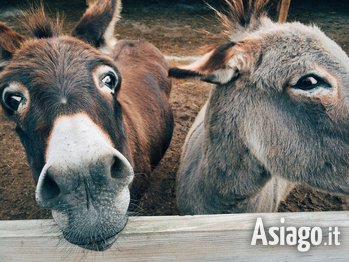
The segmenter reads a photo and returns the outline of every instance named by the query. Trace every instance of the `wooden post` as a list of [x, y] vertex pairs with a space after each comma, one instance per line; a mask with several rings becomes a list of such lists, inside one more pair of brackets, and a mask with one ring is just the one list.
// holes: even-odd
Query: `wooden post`
[[279, 0], [282, 2], [279, 2], [279, 11], [278, 22], [281, 23], [285, 23], [287, 19], [289, 9], [291, 1], [292, 0]]
[[[125, 262], [132, 261], [227, 261], [294, 261], [298, 262], [305, 261], [309, 262], [322, 261], [349, 261], [349, 212], [340, 212], [278, 213], [265, 213], [218, 215], [202, 216], [130, 217], [127, 226], [118, 239], [111, 248], [103, 252], [88, 251], [73, 245], [63, 239], [59, 230], [52, 220], [0, 221], [0, 262], [6, 262], [14, 261], [29, 262], [34, 261], [38, 262], [87, 261], [121, 261]], [[322, 243], [318, 245], [311, 245], [309, 251], [300, 253], [297, 249], [299, 242], [294, 245], [271, 245], [263, 246], [260, 239], [255, 246], [250, 246], [257, 218], [262, 218], [265, 232], [269, 236], [268, 230], [271, 226], [284, 227], [286, 232], [287, 227], [320, 227], [322, 231]], [[338, 227], [340, 245], [334, 245], [334, 239], [332, 236], [332, 245], [329, 244], [329, 227]], [[310, 242], [308, 237], [302, 239]], [[283, 217], [285, 221], [281, 222]]]
[[96, 0], [86, 0], [86, 6], [88, 6], [92, 5], [95, 1]]

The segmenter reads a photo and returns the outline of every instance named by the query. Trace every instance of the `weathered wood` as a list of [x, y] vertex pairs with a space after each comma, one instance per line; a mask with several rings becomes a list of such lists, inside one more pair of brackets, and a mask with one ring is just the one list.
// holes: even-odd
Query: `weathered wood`
[[278, 4], [280, 4], [279, 8], [279, 12], [278, 21], [280, 23], [282, 23], [286, 22], [290, 5], [291, 1], [292, 0], [279, 0], [282, 1]]
[[[102, 253], [83, 250], [68, 243], [60, 237], [59, 231], [52, 220], [0, 221], [0, 261], [4, 262], [11, 261], [114, 261], [257, 261], [349, 261], [349, 212], [316, 212], [314, 213], [281, 213], [259, 214], [242, 214], [199, 216], [139, 217], [131, 217], [127, 226], [116, 243], [108, 250]], [[296, 246], [264, 246], [260, 245], [254, 246], [250, 245], [257, 216], [262, 217], [265, 227], [274, 226], [280, 226], [280, 218], [285, 218], [285, 226], [318, 226], [324, 228], [331, 226], [338, 226], [341, 233], [339, 238], [341, 246], [317, 246], [311, 247], [310, 251], [303, 253], [298, 252]]]

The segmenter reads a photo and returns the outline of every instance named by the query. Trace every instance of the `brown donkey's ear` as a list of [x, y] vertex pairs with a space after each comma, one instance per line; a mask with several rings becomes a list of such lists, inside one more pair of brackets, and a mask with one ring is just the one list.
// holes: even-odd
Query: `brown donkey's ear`
[[218, 84], [225, 84], [238, 77], [240, 73], [248, 70], [251, 61], [253, 60], [250, 54], [251, 49], [249, 48], [249, 44], [229, 42], [214, 49], [201, 57], [200, 59], [189, 65], [169, 69], [169, 76], [176, 78], [196, 78], [209, 83]]
[[20, 46], [21, 44], [24, 40], [24, 38], [16, 32], [8, 27], [4, 23], [0, 22], [0, 72], [9, 62], [9, 61], [14, 53]]
[[119, 19], [121, 10], [122, 9], [121, 0], [98, 0], [92, 5], [88, 8], [83, 16], [73, 31], [72, 35], [88, 43], [106, 53], [111, 53], [115, 45], [116, 41], [114, 37], [114, 28], [116, 23]]

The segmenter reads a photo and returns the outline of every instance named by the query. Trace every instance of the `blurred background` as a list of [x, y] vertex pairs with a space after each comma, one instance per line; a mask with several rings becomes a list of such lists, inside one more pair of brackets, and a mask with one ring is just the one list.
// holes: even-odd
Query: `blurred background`
[[[116, 28], [116, 36], [120, 39], [146, 39], [159, 48], [164, 54], [172, 57], [171, 64], [183, 63], [192, 56], [200, 54], [200, 47], [205, 45], [218, 43], [221, 39], [220, 35], [222, 28], [212, 11], [204, 1], [198, 0], [124, 0], [122, 17]], [[175, 176], [178, 166], [181, 149], [186, 135], [197, 113], [207, 98], [211, 86], [193, 81], [183, 81], [175, 80], [172, 88], [171, 101], [174, 111], [176, 125], [172, 143], [165, 157], [161, 163], [150, 177], [150, 187], [137, 207], [137, 214], [146, 215], [172, 215], [177, 214], [175, 203]], [[38, 208], [34, 199], [35, 186], [21, 145], [14, 131], [14, 125], [0, 113], [0, 219], [16, 219], [49, 218], [51, 214]], [[316, 24], [330, 37], [336, 41], [349, 54], [349, 1], [337, 0], [291, 0], [288, 21], [300, 21], [307, 24]], [[336, 210], [349, 210], [348, 200], [344, 198], [318, 192], [303, 186], [295, 189], [281, 206], [279, 211], [313, 211]], [[53, 18], [58, 12], [65, 17], [65, 33], [69, 33], [81, 16], [86, 8], [86, 0], [63, 0], [55, 1], [43, 0], [49, 13]], [[26, 35], [22, 30], [21, 11], [34, 2], [29, 0], [0, 0], [0, 21], [5, 22], [13, 28]], [[218, 1], [206, 0], [218, 10], [224, 9], [224, 1]], [[270, 9], [270, 16], [276, 18], [277, 0], [273, 0]]]
[[[211, 44], [221, 30], [219, 24], [212, 11], [203, 0], [148, 0], [144, 1], [138, 0], [124, 0], [123, 3], [122, 21], [118, 24], [116, 32], [117, 36], [124, 38], [143, 38], [153, 42], [157, 46], [167, 52], [181, 54], [194, 53], [198, 45]], [[348, 26], [349, 18], [349, 1], [334, 0], [330, 1], [326, 0], [292, 0], [289, 12], [289, 21], [298, 20], [305, 23], [314, 23], [321, 27], [327, 34], [338, 42], [346, 49], [349, 36], [345, 31]], [[47, 7], [48, 12], [53, 16], [59, 13], [64, 15], [65, 19], [65, 32], [69, 33], [75, 23], [79, 20], [86, 7], [86, 0], [62, 0], [58, 1], [50, 0], [41, 0]], [[0, 0], [0, 21], [8, 22], [12, 26], [21, 32], [21, 27], [19, 18], [20, 10], [25, 10], [27, 6], [40, 1], [24, 0]], [[219, 10], [225, 9], [224, 0], [219, 1], [207, 0], [205, 1]], [[270, 13], [273, 18], [276, 18], [276, 8], [279, 0], [271, 0]]]

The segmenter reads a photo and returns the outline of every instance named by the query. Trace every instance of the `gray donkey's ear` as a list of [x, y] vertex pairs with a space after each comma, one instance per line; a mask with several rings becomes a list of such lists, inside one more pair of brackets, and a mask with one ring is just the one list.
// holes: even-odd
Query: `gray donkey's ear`
[[206, 82], [217, 84], [225, 84], [237, 78], [240, 74], [249, 70], [249, 66], [252, 64], [254, 55], [251, 51], [257, 51], [256, 47], [251, 50], [249, 43], [238, 43], [230, 42], [214, 49], [201, 57], [200, 59], [189, 65], [169, 69], [169, 76], [176, 78], [196, 78]]
[[114, 36], [114, 29], [116, 22], [120, 19], [120, 15], [122, 7], [121, 0], [97, 0], [94, 4], [89, 7], [84, 14], [73, 31], [72, 35], [88, 43], [106, 53], [111, 53], [116, 43], [116, 40]]
[[22, 36], [4, 24], [4, 23], [0, 22], [0, 73], [4, 67], [8, 64], [16, 50], [19, 48], [24, 39]]
[[170, 68], [169, 73], [169, 77], [177, 78], [180, 79], [195, 78], [208, 83], [220, 85], [225, 84], [231, 81], [236, 78], [239, 74], [239, 70], [236, 68], [229, 68], [219, 69], [207, 74], [204, 74], [189, 68], [182, 68], [178, 67], [176, 68]]

